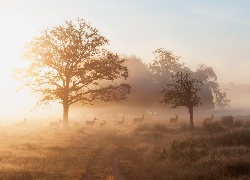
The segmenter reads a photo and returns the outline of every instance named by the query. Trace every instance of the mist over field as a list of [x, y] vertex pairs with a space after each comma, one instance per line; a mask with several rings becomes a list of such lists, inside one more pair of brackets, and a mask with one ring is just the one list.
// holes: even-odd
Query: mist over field
[[250, 2], [245, 0], [199, 1], [194, 0], [184, 1], [166, 0], [162, 1], [100, 0], [93, 1], [89, 0], [42, 0], [0, 0], [0, 60], [0, 179], [9, 180], [32, 180], [36, 179], [63, 180], [192, 180], [210, 179], [243, 180], [250, 179], [250, 51]]

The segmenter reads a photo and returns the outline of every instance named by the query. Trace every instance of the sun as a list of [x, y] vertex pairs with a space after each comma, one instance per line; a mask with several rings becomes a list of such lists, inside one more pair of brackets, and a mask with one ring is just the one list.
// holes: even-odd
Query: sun
[[1, 89], [8, 90], [12, 87], [13, 79], [13, 70], [16, 68], [23, 67], [21, 66], [25, 64], [24, 63], [21, 58], [22, 49], [22, 45], [21, 38], [18, 33], [14, 32], [19, 30], [16, 30], [18, 29], [13, 27], [16, 25], [13, 25], [13, 19], [10, 18], [12, 17], [6, 18], [0, 16], [0, 20], [4, 25], [0, 30], [0, 52], [1, 50], [0, 56], [1, 60], [0, 73], [0, 83], [1, 81], [0, 87]]
[[15, 69], [20, 68], [25, 66], [25, 62], [21, 57], [24, 50], [24, 46], [26, 42], [29, 38], [29, 34], [31, 34], [30, 29], [27, 24], [30, 24], [25, 20], [28, 20], [24, 16], [16, 11], [9, 9], [3, 8], [5, 7], [0, 6], [0, 20], [1, 24], [0, 33], [0, 60], [1, 58], [0, 71], [0, 121], [9, 117], [14, 114], [18, 114], [18, 112], [21, 112], [20, 107], [22, 104], [29, 103], [29, 97], [25, 94], [15, 93], [19, 85], [13, 74]]

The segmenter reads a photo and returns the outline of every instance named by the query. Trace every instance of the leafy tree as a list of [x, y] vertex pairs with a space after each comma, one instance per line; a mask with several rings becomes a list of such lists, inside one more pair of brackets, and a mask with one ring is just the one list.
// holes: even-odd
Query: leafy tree
[[155, 83], [161, 83], [165, 82], [171, 78], [172, 74], [179, 72], [186, 68], [184, 65], [185, 64], [180, 63], [180, 58], [182, 57], [176, 56], [170, 51], [168, 51], [162, 48], [158, 48], [160, 49], [157, 49], [153, 52], [155, 59], [153, 62], [148, 65], [148, 67], [150, 71], [154, 78]]
[[125, 64], [126, 59], [121, 59], [117, 55], [107, 51], [104, 49], [108, 42], [108, 41], [104, 36], [100, 35], [97, 29], [90, 26], [87, 22], [82, 19], [77, 19], [75, 24], [73, 21], [68, 21], [64, 24], [50, 29], [46, 29], [41, 32], [40, 35], [31, 40], [26, 46], [25, 49], [24, 58], [31, 64], [26, 68], [22, 69], [17, 72], [17, 78], [24, 81], [24, 85], [28, 86], [35, 92], [42, 92], [43, 98], [37, 104], [48, 104], [52, 101], [57, 101], [63, 105], [63, 117], [64, 127], [68, 127], [68, 116], [69, 106], [77, 102], [81, 102], [83, 104], [91, 104], [94, 100], [99, 99], [103, 101], [121, 101], [125, 99], [127, 94], [130, 93], [130, 86], [124, 83], [118, 84], [112, 82], [117, 79], [126, 79], [128, 76], [128, 70]]
[[203, 105], [206, 109], [211, 109], [215, 108], [215, 105], [222, 108], [226, 106], [228, 106], [228, 104], [230, 101], [225, 98], [227, 98], [227, 94], [226, 92], [222, 92], [219, 85], [217, 81], [217, 77], [212, 67], [209, 67], [203, 64], [200, 64], [194, 73], [195, 73], [195, 77], [201, 81], [202, 81], [203, 84], [202, 89], [201, 101]]
[[[127, 83], [131, 86], [131, 90], [130, 94], [127, 98], [125, 103], [114, 104], [116, 102], [110, 103], [104, 107], [104, 103], [99, 101], [95, 103], [95, 108], [99, 108], [99, 111], [103, 111], [105, 113], [109, 112], [118, 113], [122, 113], [129, 114], [133, 113], [138, 114], [143, 114], [148, 110], [154, 111], [158, 106], [159, 108], [159, 103], [156, 99], [152, 94], [156, 94], [158, 90], [158, 89], [155, 88], [154, 82], [151, 74], [145, 63], [143, 63], [141, 59], [133, 55], [130, 56], [126, 55], [122, 55], [119, 57], [123, 57], [127, 60], [125, 63], [126, 67], [128, 68], [129, 76], [126, 80], [126, 83]], [[125, 81], [123, 80], [117, 80], [114, 82], [120, 83], [124, 83]]]
[[188, 108], [190, 116], [190, 123], [191, 127], [194, 127], [193, 116], [193, 109], [194, 107], [199, 105], [201, 100], [200, 96], [197, 94], [201, 93], [201, 91], [203, 83], [199, 80], [192, 77], [192, 74], [187, 71], [183, 71], [185, 72], [178, 72], [173, 75], [171, 79], [173, 83], [165, 84], [163, 85], [163, 89], [161, 90], [161, 94], [163, 94], [163, 98], [160, 102], [165, 104], [169, 104], [172, 105], [172, 108], [175, 108], [179, 106], [184, 106]]
[[224, 92], [220, 92], [217, 94], [216, 95], [216, 105], [221, 108], [221, 109], [226, 107], [226, 106], [230, 107], [229, 104], [231, 101], [232, 100], [227, 99], [227, 94], [225, 90]]
[[182, 63], [180, 63], [180, 57], [173, 55], [173, 53], [162, 48], [161, 48], [154, 51], [155, 59], [152, 64], [151, 62], [148, 67], [154, 79], [155, 84], [154, 85], [161, 91], [163, 83], [166, 89], [166, 84], [173, 84], [173, 79], [172, 75], [174, 75], [177, 79], [176, 75], [182, 72], [188, 73], [188, 74], [192, 75], [192, 79], [194, 79], [202, 83], [202, 86], [199, 86], [200, 90], [197, 93], [197, 97], [199, 97], [199, 101], [205, 109], [213, 109], [216, 105], [220, 107], [228, 105], [229, 100], [225, 100], [227, 95], [226, 92], [221, 92], [220, 87], [217, 81], [217, 77], [212, 67], [205, 66], [204, 64], [199, 65], [195, 72], [192, 71]]
[[143, 111], [143, 108], [145, 112], [145, 108], [150, 108], [150, 106], [154, 104], [155, 99], [152, 95], [152, 92], [153, 94], [155, 90], [154, 88], [153, 79], [151, 74], [147, 67], [147, 65], [143, 63], [140, 59], [134, 56], [128, 56], [130, 57], [126, 57], [127, 61], [126, 64], [128, 68], [130, 77], [127, 80], [131, 87], [131, 93], [127, 100], [126, 104], [130, 107], [134, 107], [133, 109], [137, 111], [139, 110]]

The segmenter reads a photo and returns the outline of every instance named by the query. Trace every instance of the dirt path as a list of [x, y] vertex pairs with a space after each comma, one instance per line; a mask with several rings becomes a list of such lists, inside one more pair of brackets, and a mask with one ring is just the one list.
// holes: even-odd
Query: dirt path
[[86, 169], [87, 173], [83, 175], [82, 180], [126, 180], [126, 179], [121, 173], [119, 169], [118, 163], [118, 159], [115, 152], [114, 144], [110, 141], [104, 138], [100, 138], [97, 142], [99, 146], [93, 157], [95, 157], [88, 164], [88, 168]]
[[111, 158], [111, 165], [114, 176], [116, 180], [126, 180], [126, 179], [121, 173], [119, 169], [118, 163], [118, 159], [116, 155], [114, 153]]

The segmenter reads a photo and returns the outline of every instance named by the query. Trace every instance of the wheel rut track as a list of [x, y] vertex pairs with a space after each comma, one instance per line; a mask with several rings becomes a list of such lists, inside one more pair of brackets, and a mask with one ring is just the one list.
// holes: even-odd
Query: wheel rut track
[[88, 163], [87, 170], [86, 168], [87, 173], [83, 175], [82, 180], [126, 180], [126, 178], [120, 172], [118, 163], [119, 161], [117, 155], [116, 149], [114, 147], [113, 149], [114, 145], [111, 140], [107, 140], [104, 138], [100, 138], [95, 142], [97, 142], [99, 146], [95, 153], [94, 158]]

